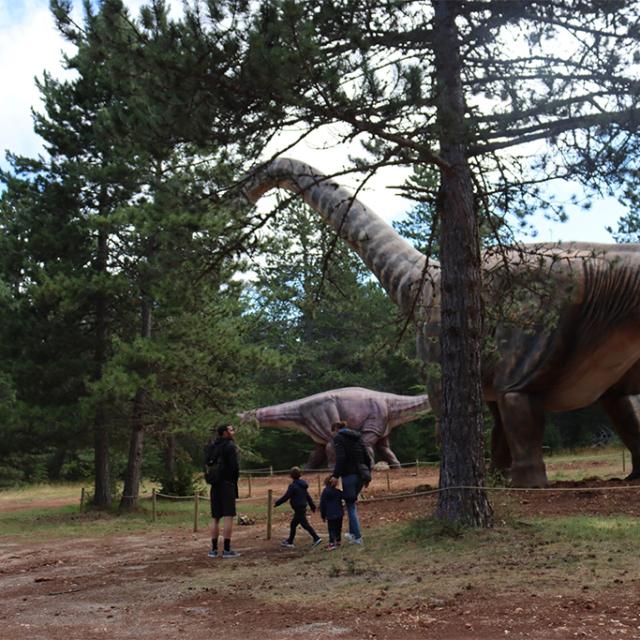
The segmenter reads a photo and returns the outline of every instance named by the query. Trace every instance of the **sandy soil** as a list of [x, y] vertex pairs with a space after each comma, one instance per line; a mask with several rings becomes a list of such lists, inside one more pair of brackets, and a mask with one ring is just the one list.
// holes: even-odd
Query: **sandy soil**
[[[260, 580], [260, 570], [265, 564], [285, 566], [293, 557], [280, 549], [273, 540], [266, 541], [264, 526], [236, 527], [233, 544], [243, 553], [237, 560], [207, 559], [208, 531], [193, 533], [178, 529], [161, 533], [150, 529], [135, 535], [92, 538], [90, 526], [82, 539], [26, 541], [20, 538], [0, 537], [0, 639], [9, 640], [175, 639], [276, 640], [299, 637], [309, 640], [331, 638], [347, 639], [467, 639], [486, 640], [498, 638], [640, 638], [640, 577], [593, 592], [587, 586], [570, 597], [554, 595], [539, 596], [527, 589], [494, 595], [489, 588], [471, 584], [468, 591], [453, 598], [408, 602], [380, 611], [367, 601], [341, 609], [328, 602], [301, 604], [262, 600], [260, 590], [274, 587]], [[492, 497], [496, 503], [508, 499], [519, 515], [584, 513], [640, 515], [640, 491], [621, 491], [622, 481], [593, 479], [578, 483], [558, 482], [553, 493], [527, 492]], [[359, 508], [364, 527], [411, 518], [431, 511], [436, 499], [433, 494], [388, 501], [364, 501]], [[394, 492], [420, 487], [423, 491], [436, 484], [435, 471], [394, 471], [389, 478]], [[228, 582], [229, 562], [255, 568], [255, 581]], [[278, 494], [284, 483], [276, 478], [253, 484], [254, 496], [263, 494], [269, 486]], [[386, 492], [386, 474], [381, 474], [367, 495], [382, 497]], [[287, 514], [278, 511], [275, 524], [276, 533], [284, 530]], [[225, 588], [216, 587], [216, 573], [226, 572]], [[321, 548], [308, 553], [326, 553]]]

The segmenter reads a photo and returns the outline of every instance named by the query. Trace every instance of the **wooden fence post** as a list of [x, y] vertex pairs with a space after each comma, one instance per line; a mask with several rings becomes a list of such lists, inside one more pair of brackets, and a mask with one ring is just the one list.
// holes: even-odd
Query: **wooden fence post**
[[416, 477], [418, 477], [419, 473], [419, 461], [420, 460], [416, 459]]
[[270, 469], [270, 476], [273, 476], [274, 474], [273, 466], [271, 464]]
[[252, 477], [250, 473], [248, 476], [248, 497], [250, 498], [252, 495]]
[[152, 522], [156, 523], [157, 515], [157, 503], [156, 490], [154, 487], [152, 490]]
[[272, 508], [273, 510], [272, 497], [273, 492], [270, 488], [267, 493], [268, 504], [267, 507], [267, 532], [266, 539], [269, 540], [271, 539], [272, 529]]
[[197, 491], [194, 495], [194, 524], [193, 531], [196, 532], [198, 531], [199, 503], [199, 494]]
[[84, 506], [85, 500], [85, 489], [83, 486], [81, 489], [80, 504], [80, 506], [81, 510]]
[[386, 471], [386, 476], [387, 490], [389, 490], [391, 489], [390, 480], [390, 473], [388, 468]]

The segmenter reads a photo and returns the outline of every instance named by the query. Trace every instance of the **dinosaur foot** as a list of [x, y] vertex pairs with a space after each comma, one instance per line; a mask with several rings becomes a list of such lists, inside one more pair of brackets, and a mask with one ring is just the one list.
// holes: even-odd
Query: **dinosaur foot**
[[531, 488], [542, 487], [546, 487], [548, 482], [544, 465], [524, 464], [514, 464], [510, 470], [511, 485], [515, 487]]

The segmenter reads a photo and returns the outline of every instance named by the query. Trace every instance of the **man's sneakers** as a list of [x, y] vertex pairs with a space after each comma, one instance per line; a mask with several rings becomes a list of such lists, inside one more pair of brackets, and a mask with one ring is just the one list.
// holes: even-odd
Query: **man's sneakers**
[[312, 548], [316, 547], [321, 544], [323, 538], [319, 537], [314, 540], [313, 541], [311, 547], [312, 545]]
[[218, 558], [220, 557], [224, 559], [227, 558], [236, 558], [242, 554], [232, 549], [228, 550], [223, 550], [221, 553], [216, 550], [211, 549], [208, 553], [208, 558]]
[[333, 551], [337, 550], [340, 546], [339, 544], [334, 543], [330, 543], [326, 548], [327, 551]]

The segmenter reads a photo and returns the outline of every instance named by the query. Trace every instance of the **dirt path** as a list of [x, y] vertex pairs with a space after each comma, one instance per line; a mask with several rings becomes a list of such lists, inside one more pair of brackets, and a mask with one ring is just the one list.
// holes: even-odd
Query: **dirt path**
[[[278, 640], [303, 637], [308, 640], [332, 638], [350, 639], [465, 639], [486, 640], [500, 638], [640, 638], [640, 575], [593, 592], [587, 585], [568, 595], [538, 595], [530, 588], [493, 591], [491, 584], [469, 584], [464, 591], [451, 596], [388, 602], [394, 585], [383, 586], [376, 602], [355, 600], [345, 608], [330, 599], [289, 599], [287, 592], [287, 569], [300, 571], [302, 557], [306, 580], [315, 584], [332, 581], [353, 596], [354, 585], [349, 575], [329, 578], [319, 560], [328, 555], [322, 549], [291, 553], [264, 539], [264, 526], [237, 527], [233, 542], [243, 555], [237, 560], [207, 559], [208, 532], [194, 534], [178, 530], [160, 533], [152, 529], [133, 535], [93, 538], [89, 528], [85, 539], [29, 541], [0, 537], [0, 639], [11, 640], [175, 639], [208, 640], [216, 636], [228, 640]], [[579, 485], [587, 491], [564, 491], [575, 487], [561, 483], [555, 493], [530, 492], [497, 499], [510, 501], [517, 514], [622, 513], [640, 517], [640, 495], [617, 490], [621, 482], [593, 480]], [[423, 496], [400, 500], [361, 503], [360, 510], [365, 530], [431, 512], [436, 496]], [[374, 562], [365, 547], [337, 552]], [[275, 525], [277, 535], [285, 531], [288, 514], [279, 510]], [[275, 567], [284, 571], [282, 580], [263, 579], [263, 573]], [[416, 485], [416, 478], [405, 472], [406, 487]], [[284, 590], [283, 599], [265, 596], [274, 590]], [[404, 486], [400, 474], [394, 480], [394, 489]], [[370, 495], [381, 494], [384, 488], [372, 488]], [[421, 579], [418, 566], [410, 579]]]

